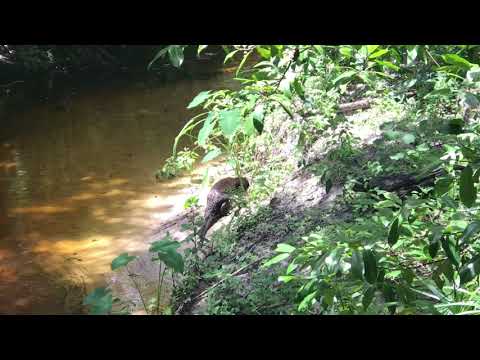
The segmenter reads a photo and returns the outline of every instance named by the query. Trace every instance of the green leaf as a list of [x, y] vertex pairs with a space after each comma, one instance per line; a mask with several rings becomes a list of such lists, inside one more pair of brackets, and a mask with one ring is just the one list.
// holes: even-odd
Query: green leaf
[[353, 277], [360, 280], [363, 279], [363, 270], [364, 266], [362, 257], [359, 251], [355, 249], [352, 253], [351, 264], [351, 272]]
[[159, 51], [157, 53], [153, 59], [149, 64], [147, 67], [147, 70], [150, 70], [151, 67], [159, 58], [164, 56], [168, 51], [170, 47], [171, 46], [167, 46]]
[[469, 282], [479, 275], [480, 275], [480, 258], [478, 255], [477, 257], [473, 259], [459, 270], [460, 280], [461, 285], [463, 285]]
[[292, 263], [289, 264], [287, 268], [286, 273], [288, 275], [292, 273], [298, 266], [298, 264], [296, 264], [292, 262]]
[[113, 260], [111, 264], [111, 270], [113, 271], [117, 269], [125, 266], [136, 258], [136, 256], [129, 256], [128, 253], [123, 253]]
[[471, 108], [477, 108], [480, 104], [480, 102], [478, 98], [475, 94], [468, 92], [464, 92], [462, 95], [462, 97], [465, 103], [466, 104]]
[[198, 48], [197, 55], [200, 55], [201, 52], [206, 49], [209, 45], [199, 45]]
[[463, 129], [464, 123], [463, 119], [457, 118], [455, 119], [449, 120], [447, 124], [446, 125], [446, 129], [442, 129], [442, 131], [445, 131], [449, 134], [454, 134], [458, 135], [458, 134], [462, 133]]
[[226, 64], [230, 58], [231, 59], [237, 52], [241, 51], [237, 49], [238, 50], [235, 50], [226, 55], [224, 62], [224, 64]]
[[[184, 209], [188, 209], [194, 206], [198, 205], [199, 200], [198, 195], [195, 195], [188, 198], [187, 199], [184, 204]], [[182, 225], [186, 225], [186, 224], [182, 224]], [[190, 224], [188, 224], [188, 225], [192, 225]], [[166, 235], [169, 236], [169, 235], [170, 234]], [[208, 169], [207, 170], [208, 172]]]
[[293, 87], [298, 96], [303, 100], [305, 100], [304, 89], [302, 85], [298, 79], [299, 78], [295, 78], [295, 79], [292, 84]]
[[402, 136], [402, 140], [406, 145], [411, 144], [415, 142], [415, 136], [412, 134], [406, 133], [408, 134], [406, 134]]
[[480, 221], [474, 221], [468, 225], [459, 241], [460, 244], [463, 244], [465, 242], [480, 230]]
[[90, 305], [94, 304], [97, 300], [102, 298], [106, 296], [111, 293], [111, 290], [104, 287], [94, 289], [87, 297], [86, 296], [83, 302], [84, 305]]
[[362, 72], [358, 72], [357, 75], [361, 80], [367, 84], [371, 85], [373, 80], [373, 74], [369, 72], [363, 71]]
[[390, 70], [398, 71], [401, 69], [396, 65], [388, 61], [384, 61], [376, 60], [376, 62], [380, 65], [392, 69]]
[[346, 81], [344, 80], [350, 81], [357, 73], [357, 71], [355, 70], [350, 70], [343, 73], [333, 80], [333, 84], [336, 85], [341, 81]]
[[[383, 294], [385, 298], [386, 302], [394, 302], [396, 299], [395, 292], [395, 288], [391, 285], [389, 283], [385, 283], [383, 286]], [[390, 314], [394, 314], [396, 309], [396, 305], [390, 305], [388, 307]]]
[[218, 148], [214, 148], [205, 155], [201, 162], [204, 163], [205, 163], [214, 159], [221, 155], [222, 151]]
[[176, 250], [171, 247], [169, 248], [168, 248], [166, 252], [158, 252], [157, 255], [159, 260], [163, 261], [166, 266], [172, 269], [176, 272], [181, 273], [183, 273], [184, 269], [184, 263], [183, 258]]
[[477, 169], [473, 176], [473, 181], [474, 183], [478, 183], [480, 179], [480, 168], [478, 169]]
[[283, 275], [285, 276], [280, 276], [278, 277], [278, 281], [281, 282], [287, 283], [296, 278], [294, 277], [296, 276], [290, 275]]
[[460, 256], [456, 248], [454, 240], [449, 237], [445, 236], [443, 236], [441, 241], [442, 247], [444, 250], [448, 258], [452, 263], [457, 269], [460, 265]]
[[449, 191], [453, 183], [453, 178], [449, 177], [445, 177], [437, 180], [435, 184], [435, 193], [436, 193], [438, 197], [440, 197]]
[[168, 53], [171, 64], [175, 67], [179, 68], [182, 64], [184, 60], [184, 56], [183, 47], [178, 45], [173, 45], [168, 49]]
[[440, 243], [438, 242], [433, 242], [428, 245], [428, 250], [429, 254], [432, 259], [437, 255], [439, 249]]
[[253, 115], [250, 115], [246, 117], [244, 124], [244, 131], [247, 136], [249, 136], [253, 135], [256, 131], [256, 129], [254, 125], [254, 120]]
[[286, 112], [287, 112], [290, 117], [293, 118], [293, 113], [291, 109], [290, 108], [291, 102], [286, 96], [278, 94], [276, 94], [270, 97], [273, 101], [274, 100], [280, 104], [285, 111]]
[[267, 261], [262, 267], [266, 268], [271, 266], [289, 257], [291, 255], [288, 253], [282, 253], [278, 255]]
[[110, 289], [103, 288], [97, 288], [85, 298], [83, 304], [85, 305], [89, 305], [89, 313], [93, 315], [102, 315], [111, 313], [113, 302], [113, 297]]
[[199, 93], [190, 103], [187, 107], [187, 109], [195, 108], [204, 102], [209, 98], [211, 91], [211, 90], [207, 91], [204, 91]]
[[452, 89], [448, 88], [443, 88], [441, 89], [437, 89], [430, 92], [426, 95], [423, 97], [426, 99], [430, 98], [435, 96], [446, 97], [450, 96], [452, 93]]
[[431, 233], [430, 237], [430, 241], [428, 250], [430, 255], [432, 259], [433, 258], [435, 257], [439, 249], [440, 243], [440, 241], [443, 235], [443, 230], [444, 230], [442, 226], [434, 226]]
[[450, 197], [451, 196], [445, 195], [441, 197], [442, 204], [451, 208], [456, 209], [458, 208], [458, 206], [457, 202]]
[[390, 246], [392, 246], [398, 241], [400, 233], [399, 232], [399, 218], [397, 217], [393, 222], [390, 228], [388, 236], [388, 242]]
[[367, 309], [371, 303], [375, 295], [375, 287], [370, 286], [367, 289], [364, 293], [362, 300], [362, 303], [364, 310], [368, 310]]
[[194, 225], [187, 223], [183, 223], [185, 224], [181, 224], [181, 230], [184, 231], [188, 231], [192, 230], [193, 226]]
[[327, 194], [328, 194], [333, 186], [333, 182], [331, 178], [330, 177], [326, 179], [325, 184], [325, 190]]
[[352, 57], [352, 53], [353, 49], [351, 47], [347, 46], [343, 46], [339, 48], [339, 51], [341, 55], [348, 59]]
[[160, 252], [167, 252], [170, 250], [175, 250], [179, 248], [181, 244], [177, 241], [173, 240], [169, 233], [163, 239], [152, 243], [149, 249], [149, 252], [155, 253]]
[[254, 111], [253, 116], [253, 124], [256, 130], [257, 130], [259, 134], [262, 134], [264, 127], [264, 115], [263, 108], [262, 108]]
[[386, 138], [386, 139], [391, 140], [395, 140], [399, 138], [402, 133], [398, 131], [392, 130], [388, 130], [384, 133]]
[[411, 269], [407, 268], [406, 268], [402, 270], [402, 276], [405, 281], [409, 284], [411, 284], [414, 279], [415, 275], [413, 271]]
[[367, 45], [367, 50], [368, 54], [370, 54], [375, 53], [373, 52], [381, 46], [379, 45]]
[[468, 224], [469, 223], [465, 220], [459, 219], [460, 220], [452, 219], [447, 225], [445, 228], [445, 232], [449, 234], [453, 234], [457, 233], [462, 232], [467, 228]]
[[473, 64], [456, 54], [446, 54], [441, 56], [446, 63], [457, 66], [464, 69], [469, 70], [473, 65]]
[[206, 141], [208, 137], [211, 133], [214, 127], [213, 117], [213, 113], [209, 113], [208, 117], [207, 117], [201, 130], [199, 131], [197, 141], [200, 146], [204, 146], [206, 145]]
[[407, 52], [407, 66], [409, 66], [413, 64], [413, 63], [416, 59], [418, 55], [419, 45], [414, 45], [416, 46], [409, 46]]
[[256, 49], [260, 56], [261, 56], [266, 59], [270, 58], [271, 57], [271, 53], [270, 49], [269, 49], [262, 47], [257, 47]]
[[219, 123], [223, 134], [227, 137], [231, 137], [235, 132], [241, 122], [241, 113], [239, 109], [234, 109], [236, 110], [220, 111], [219, 114], [220, 119]]
[[452, 262], [448, 259], [444, 261], [439, 265], [438, 270], [445, 275], [447, 279], [451, 282], [453, 282], [454, 278], [454, 270], [452, 264]]
[[253, 51], [253, 49], [244, 54], [243, 58], [238, 67], [236, 71], [236, 76], [237, 78], [241, 70], [246, 62], [246, 61], [249, 56]]
[[376, 282], [378, 273], [377, 266], [377, 260], [375, 255], [373, 251], [371, 250], [364, 250], [363, 252], [363, 256], [365, 275], [366, 280], [370, 283], [373, 284]]
[[282, 244], [278, 244], [276, 249], [275, 250], [276, 252], [285, 253], [290, 253], [294, 251], [295, 251], [296, 248], [288, 244], [280, 243]]
[[298, 307], [298, 311], [303, 311], [307, 309], [311, 304], [315, 297], [317, 292], [317, 290], [307, 295], [301, 302]]
[[476, 195], [476, 190], [474, 186], [473, 177], [473, 171], [471, 166], [467, 166], [461, 173], [460, 178], [460, 198], [463, 204], [467, 207], [471, 207], [475, 204], [477, 193]]
[[466, 79], [471, 82], [479, 82], [480, 80], [480, 67], [476, 66], [474, 67], [473, 67], [468, 71], [466, 75]]
[[388, 53], [390, 51], [387, 49], [380, 49], [369, 56], [369, 59], [373, 59], [378, 58]]

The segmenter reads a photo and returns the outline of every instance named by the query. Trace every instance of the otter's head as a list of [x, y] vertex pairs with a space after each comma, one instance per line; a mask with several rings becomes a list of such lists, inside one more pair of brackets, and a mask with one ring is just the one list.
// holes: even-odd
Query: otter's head
[[205, 215], [205, 221], [202, 227], [199, 232], [200, 238], [204, 239], [206, 234], [211, 227], [223, 217], [228, 215], [231, 207], [230, 200], [227, 198], [223, 198], [207, 207]]
[[219, 220], [223, 217], [227, 216], [231, 209], [231, 203], [229, 199], [230, 195], [228, 195], [228, 190], [237, 190], [243, 188], [246, 192], [250, 185], [247, 178], [241, 177], [243, 178], [227, 178], [230, 182], [228, 188], [223, 189], [214, 196], [212, 203], [207, 203], [207, 207], [205, 213], [205, 220], [204, 224], [200, 230], [199, 233], [201, 239], [204, 239], [206, 234], [211, 227]]

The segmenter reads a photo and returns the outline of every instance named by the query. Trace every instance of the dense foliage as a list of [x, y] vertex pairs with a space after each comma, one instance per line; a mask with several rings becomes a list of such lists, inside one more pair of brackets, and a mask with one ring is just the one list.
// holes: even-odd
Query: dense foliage
[[[480, 215], [477, 195], [480, 172], [480, 124], [478, 115], [480, 84], [480, 46], [415, 45], [407, 46], [316, 46], [259, 45], [225, 47], [225, 62], [237, 60], [236, 78], [243, 84], [240, 90], [204, 91], [197, 95], [187, 107], [204, 110], [188, 122], [175, 140], [172, 154], [158, 176], [170, 177], [192, 169], [201, 155], [203, 163], [223, 157], [238, 176], [248, 175], [255, 180], [246, 198], [239, 197], [237, 203], [248, 210], [237, 220], [237, 226], [212, 235], [220, 254], [231, 251], [242, 229], [253, 228], [252, 218], [265, 210], [260, 202], [271, 197], [284, 176], [294, 169], [307, 168], [321, 178], [328, 192], [336, 184], [344, 189], [340, 203], [352, 215], [349, 219], [313, 227], [297, 223], [288, 243], [277, 243], [274, 256], [261, 260], [262, 264], [255, 272], [249, 295], [242, 297], [230, 295], [243, 284], [217, 261], [202, 261], [198, 258], [195, 219], [187, 230], [193, 231], [189, 238], [195, 242], [195, 250], [185, 254], [183, 296], [194, 288], [197, 282], [209, 276], [222, 283], [210, 291], [208, 313], [419, 314], [480, 314]], [[339, 109], [341, 103], [368, 98], [380, 108], [398, 112], [396, 121], [383, 121], [381, 139], [374, 144], [381, 157], [366, 156], [369, 149], [361, 146], [351, 122]], [[277, 155], [262, 156], [261, 149], [282, 147], [272, 120], [281, 113], [289, 120], [289, 131], [298, 134], [289, 161]], [[363, 186], [383, 175], [400, 177], [410, 175], [415, 186], [400, 191]], [[152, 62], [167, 56], [174, 66], [181, 66], [185, 46], [171, 45], [159, 52]], [[330, 150], [322, 161], [307, 164], [306, 158], [313, 145], [322, 139]], [[182, 137], [189, 137], [195, 144], [180, 151], [177, 146]], [[208, 46], [202, 45], [197, 48], [200, 54]], [[252, 262], [260, 260], [254, 254], [250, 254]]]

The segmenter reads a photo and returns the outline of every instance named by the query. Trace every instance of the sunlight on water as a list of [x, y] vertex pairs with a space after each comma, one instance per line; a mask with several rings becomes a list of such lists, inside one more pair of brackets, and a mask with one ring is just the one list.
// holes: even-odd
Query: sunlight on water
[[177, 82], [168, 86], [154, 88], [131, 86], [91, 89], [72, 98], [72, 105], [66, 112], [58, 111], [50, 104], [40, 105], [12, 115], [9, 120], [14, 124], [14, 129], [0, 145], [0, 313], [70, 313], [65, 306], [67, 287], [78, 283], [89, 289], [102, 284], [112, 259], [122, 252], [139, 252], [148, 249], [147, 239], [158, 224], [181, 211], [185, 200], [192, 195], [192, 187], [198, 188], [203, 169], [199, 168], [189, 176], [159, 183], [155, 182], [154, 173], [170, 153], [174, 137], [182, 126], [193, 114], [185, 109], [190, 100], [201, 90], [226, 87], [228, 79], [224, 77], [209, 80]]

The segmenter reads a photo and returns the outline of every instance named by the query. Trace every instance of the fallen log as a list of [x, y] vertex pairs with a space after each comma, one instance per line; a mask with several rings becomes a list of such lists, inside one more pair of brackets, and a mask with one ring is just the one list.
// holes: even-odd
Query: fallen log
[[339, 112], [346, 113], [361, 109], [365, 109], [370, 107], [372, 102], [372, 99], [364, 99], [360, 100], [349, 103], [340, 104], [339, 107]]
[[[397, 192], [401, 197], [418, 189], [422, 186], [434, 186], [436, 178], [446, 175], [446, 171], [442, 168], [438, 167], [429, 173], [423, 173], [418, 175], [410, 174], [397, 174], [378, 177], [368, 181], [359, 181], [353, 188], [353, 190], [359, 192], [364, 192], [378, 188], [378, 189], [390, 192]], [[454, 166], [454, 170], [461, 171], [466, 167], [459, 165]]]

